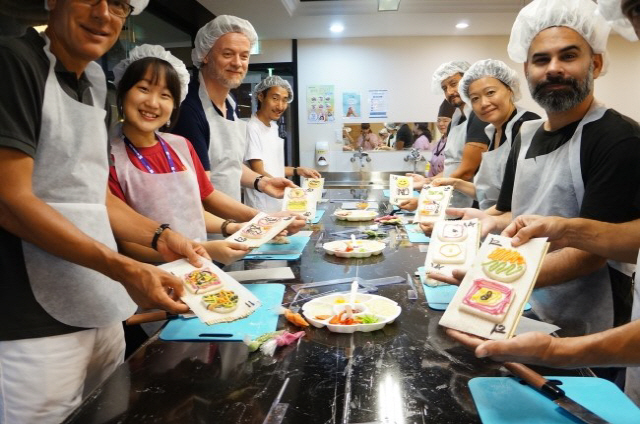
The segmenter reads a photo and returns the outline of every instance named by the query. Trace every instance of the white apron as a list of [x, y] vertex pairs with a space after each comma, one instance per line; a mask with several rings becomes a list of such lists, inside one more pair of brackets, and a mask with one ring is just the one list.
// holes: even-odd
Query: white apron
[[[209, 147], [208, 152], [211, 165], [210, 174], [210, 179], [216, 189], [228, 195], [236, 200], [241, 202], [241, 185], [240, 181], [243, 169], [243, 160], [246, 149], [246, 123], [238, 118], [234, 121], [228, 120], [224, 117], [220, 116], [214, 108], [211, 100], [208, 95], [201, 73], [198, 73], [199, 83], [199, 96], [209, 125], [210, 133]], [[233, 103], [231, 97], [227, 98]]]
[[202, 203], [195, 168], [185, 139], [176, 135], [165, 133], [158, 134], [167, 142], [176, 153], [186, 170], [170, 173], [158, 173], [152, 174], [139, 169], [129, 159], [125, 144], [121, 136], [112, 139], [111, 144], [115, 162], [115, 168], [120, 185], [125, 195], [128, 204], [139, 213], [158, 222], [171, 224], [171, 228], [189, 238], [198, 241], [207, 241], [207, 236]]
[[[634, 403], [640, 407], [640, 366], [628, 367], [626, 373], [625, 393], [634, 401]], [[640, 285], [638, 281], [640, 278], [640, 251], [639, 253], [635, 270], [634, 295], [631, 317], [631, 321], [640, 319]]]
[[[516, 114], [506, 125], [505, 130], [506, 140], [497, 148], [491, 151], [482, 152], [482, 160], [474, 181], [476, 189], [476, 196], [478, 200], [480, 209], [485, 210], [496, 204], [499, 196], [507, 160], [513, 143], [512, 136], [513, 126], [527, 110], [517, 108]], [[492, 123], [485, 127], [485, 132], [492, 142], [495, 135], [495, 127]]]
[[[274, 177], [284, 177], [284, 170], [285, 166], [284, 155], [284, 140], [278, 136], [278, 126], [276, 122], [271, 122], [271, 127], [267, 129], [261, 121], [254, 116], [252, 120], [258, 121], [257, 123], [260, 127], [259, 133], [261, 137], [262, 153], [262, 158], [264, 169], [266, 172]], [[278, 212], [282, 210], [283, 200], [275, 198], [263, 193], [259, 192], [252, 188], [244, 188], [245, 199], [245, 204], [260, 211], [269, 213], [274, 212]]]
[[[84, 233], [114, 250], [117, 246], [111, 229], [105, 204], [108, 177], [107, 136], [105, 117], [106, 81], [100, 66], [93, 62], [88, 65], [85, 72], [92, 85], [91, 92], [95, 106], [85, 105], [70, 98], [59, 85], [54, 71], [56, 60], [49, 50], [50, 41], [44, 36], [46, 43], [44, 50], [50, 61], [49, 70], [45, 86], [40, 136], [34, 160], [33, 183], [33, 193], [54, 208]], [[85, 328], [105, 327], [126, 319], [135, 312], [136, 306], [122, 285], [95, 271], [61, 259], [29, 243], [23, 241], [24, 258], [29, 279], [35, 298], [52, 317], [65, 324]]]
[[[443, 176], [448, 177], [458, 168], [462, 161], [463, 150], [466, 142], [467, 134], [467, 126], [471, 109], [468, 105], [464, 105], [464, 114], [467, 118], [461, 125], [459, 122], [462, 117], [462, 113], [457, 107], [453, 115], [451, 126], [447, 138], [447, 144], [444, 151], [444, 163]], [[454, 191], [450, 203], [450, 207], [462, 208], [471, 207], [474, 199], [458, 191]]]
[[[584, 193], [584, 188], [580, 164], [580, 149], [583, 126], [601, 118], [608, 109], [594, 101], [592, 107], [579, 124], [572, 138], [562, 146], [551, 153], [533, 158], [525, 159], [534, 135], [544, 120], [524, 122], [520, 130], [521, 142], [513, 191], [512, 207], [513, 217], [526, 214], [535, 214], [547, 216], [578, 217]], [[554, 286], [535, 289], [531, 297], [531, 303], [535, 312], [545, 321], [561, 326], [563, 336], [576, 336], [598, 332], [611, 328], [613, 324], [613, 305], [609, 272], [608, 267], [604, 266], [598, 270], [586, 276]]]

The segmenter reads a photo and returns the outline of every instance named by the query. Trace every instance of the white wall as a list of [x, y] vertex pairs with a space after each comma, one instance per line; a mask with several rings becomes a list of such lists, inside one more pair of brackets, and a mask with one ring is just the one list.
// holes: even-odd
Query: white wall
[[260, 54], [252, 55], [250, 60], [252, 64], [259, 63], [267, 63], [290, 62], [292, 61], [292, 40], [260, 40]]
[[[326, 39], [304, 39], [298, 41], [298, 69], [300, 140], [300, 158], [302, 166], [314, 166], [314, 147], [316, 141], [328, 141], [336, 161], [330, 159], [329, 166], [317, 168], [323, 171], [345, 171], [343, 153], [337, 152], [343, 144], [335, 142], [336, 132], [342, 125], [342, 91], [357, 91], [361, 92], [363, 115], [367, 107], [367, 93], [369, 89], [389, 89], [389, 117], [383, 121], [412, 122], [435, 121], [438, 108], [444, 97], [430, 93], [431, 73], [443, 62], [453, 60], [466, 60], [471, 63], [480, 59], [491, 58], [503, 60], [521, 74], [523, 97], [519, 104], [542, 115], [542, 110], [534, 103], [529, 94], [522, 70], [523, 66], [510, 61], [506, 52], [508, 36], [457, 37], [405, 37]], [[631, 43], [617, 36], [611, 36], [609, 43], [609, 54], [611, 65], [608, 74], [596, 81], [596, 95], [599, 100], [640, 122], [640, 109], [637, 104], [640, 99], [640, 81], [636, 76], [640, 68], [640, 43]], [[306, 86], [325, 85], [335, 85], [336, 122], [327, 124], [306, 124]], [[371, 169], [380, 171], [407, 170], [410, 165], [394, 157], [380, 153], [372, 157]], [[365, 117], [361, 121], [375, 121]]]

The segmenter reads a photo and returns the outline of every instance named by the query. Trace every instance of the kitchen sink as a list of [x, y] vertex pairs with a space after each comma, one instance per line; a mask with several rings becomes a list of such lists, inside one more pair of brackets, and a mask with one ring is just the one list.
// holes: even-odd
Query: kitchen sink
[[358, 188], [381, 189], [385, 189], [389, 188], [389, 177], [394, 174], [399, 175], [404, 175], [407, 171], [399, 171], [397, 172], [327, 172], [321, 173], [325, 180], [324, 184], [324, 188], [328, 189], [335, 188]]

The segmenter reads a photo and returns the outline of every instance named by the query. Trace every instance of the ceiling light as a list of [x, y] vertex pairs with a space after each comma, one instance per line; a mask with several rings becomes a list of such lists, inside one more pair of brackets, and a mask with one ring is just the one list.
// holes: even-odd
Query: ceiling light
[[344, 26], [340, 23], [335, 23], [331, 25], [330, 30], [331, 32], [336, 33], [340, 33], [344, 30]]
[[459, 29], [465, 29], [469, 27], [469, 24], [466, 22], [460, 22], [456, 24], [455, 27]]
[[378, 0], [378, 11], [398, 11], [399, 9], [400, 0]]

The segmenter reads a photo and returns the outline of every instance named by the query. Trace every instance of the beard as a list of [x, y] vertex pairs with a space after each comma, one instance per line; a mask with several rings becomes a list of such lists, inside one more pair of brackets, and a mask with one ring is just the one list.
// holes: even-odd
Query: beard
[[450, 96], [447, 98], [446, 99], [448, 103], [455, 107], [459, 107], [463, 105], [464, 103], [462, 99], [459, 95], [452, 95], [454, 96]]
[[[580, 104], [593, 91], [593, 73], [594, 67], [592, 62], [589, 68], [587, 76], [583, 80], [579, 81], [572, 77], [564, 78], [560, 76], [556, 77], [549, 77], [545, 80], [536, 84], [527, 78], [530, 91], [534, 100], [546, 111], [551, 112], [562, 112], [570, 110]], [[549, 85], [563, 84], [567, 88], [548, 90]]]
[[220, 83], [223, 86], [228, 89], [234, 89], [240, 86], [246, 74], [244, 74], [235, 78], [228, 78], [224, 76], [224, 71], [219, 71], [215, 66], [211, 68], [211, 73], [214, 79]]

